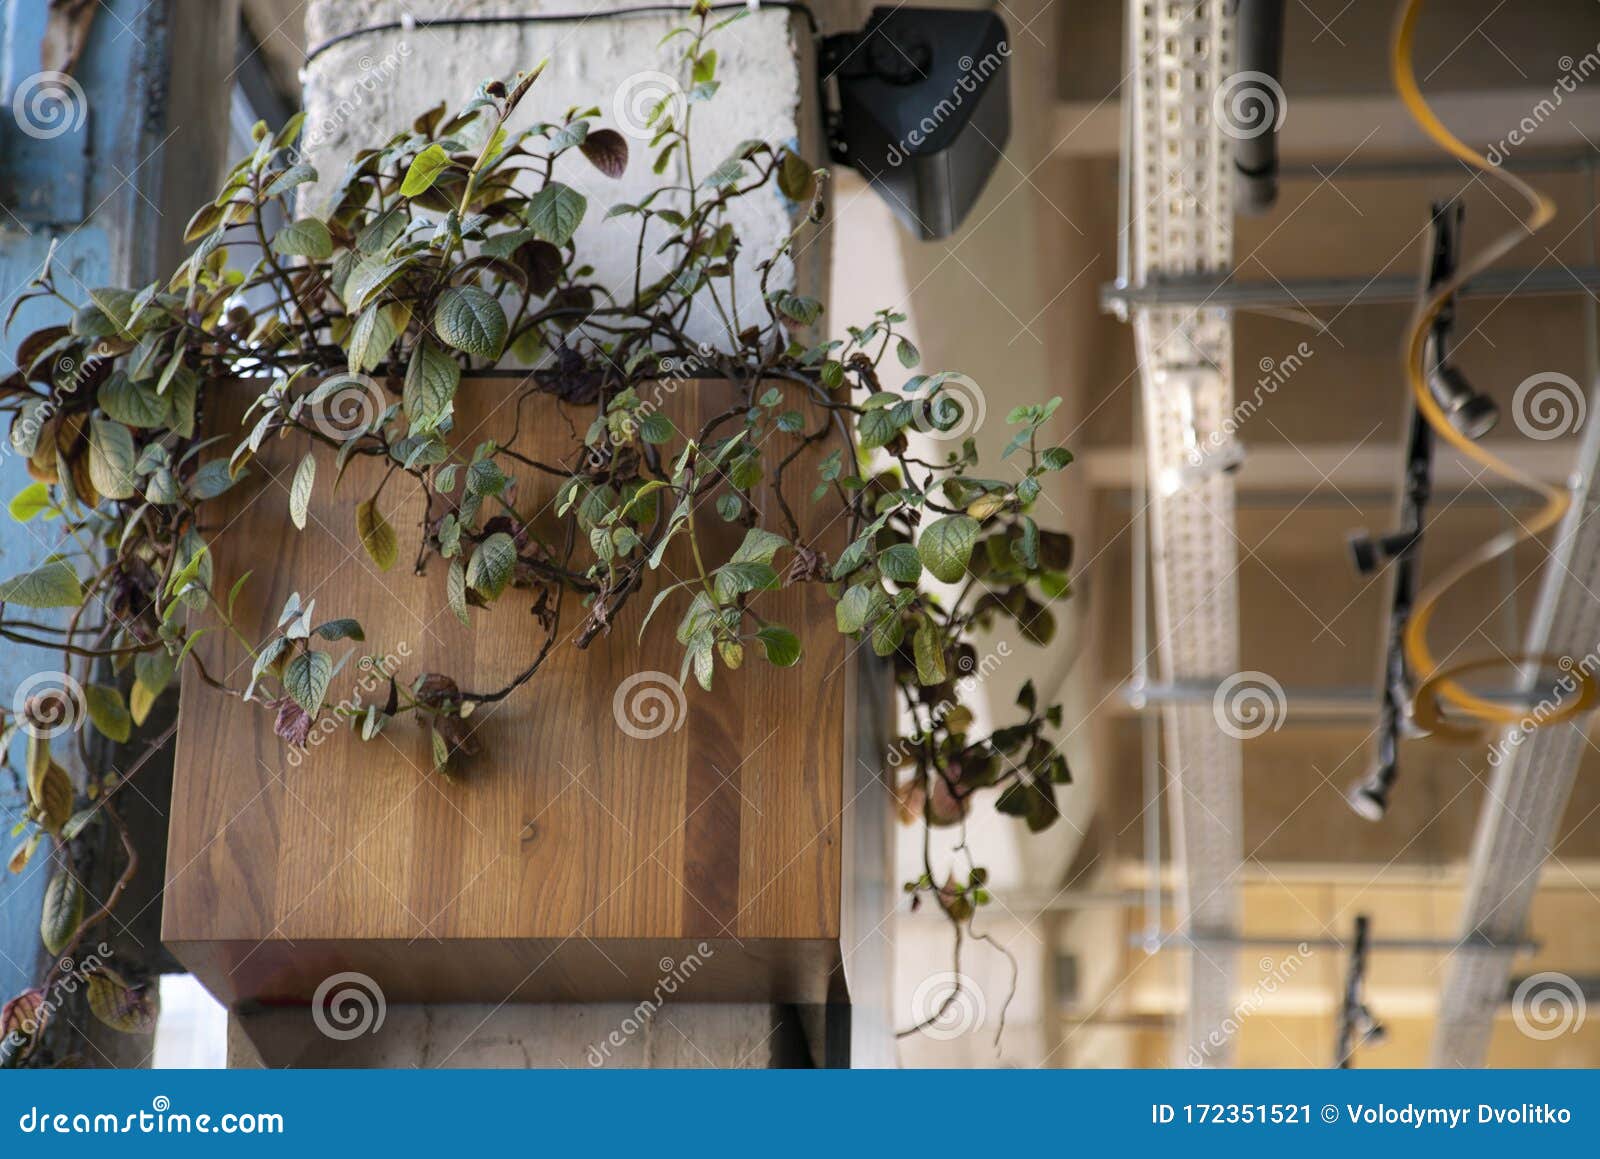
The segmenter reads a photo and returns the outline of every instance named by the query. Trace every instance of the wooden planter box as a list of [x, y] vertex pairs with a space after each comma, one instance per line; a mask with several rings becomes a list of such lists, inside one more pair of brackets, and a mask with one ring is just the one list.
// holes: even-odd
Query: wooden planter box
[[[671, 601], [636, 644], [651, 585], [587, 651], [559, 644], [530, 685], [472, 718], [486, 749], [449, 778], [432, 771], [427, 729], [399, 719], [366, 744], [341, 725], [297, 755], [273, 733], [271, 713], [188, 678], [182, 683], [162, 939], [220, 1000], [306, 1001], [331, 973], [353, 970], [373, 976], [390, 1001], [594, 1001], [644, 998], [693, 953], [700, 960], [678, 997], [693, 1001], [837, 1002], [849, 999], [841, 942], [851, 946], [850, 845], [878, 859], [886, 795], [872, 785], [880, 759], [860, 737], [885, 719], [887, 695], [880, 679], [865, 680], [820, 585], [804, 583], [756, 596], [760, 613], [799, 634], [805, 652], [798, 666], [780, 671], [753, 654], [738, 673], [719, 669], [710, 695], [688, 680], [681, 726], [644, 740], [618, 727], [612, 706], [619, 684], [643, 670], [677, 674], [682, 652], [672, 633], [682, 605]], [[362, 551], [355, 533], [355, 506], [371, 495], [384, 465], [358, 456], [335, 494], [333, 452], [322, 450], [307, 530], [289, 523], [288, 487], [306, 439], [271, 440], [209, 528], [218, 593], [251, 569], [235, 618], [252, 642], [265, 639], [290, 592], [315, 601], [318, 619], [353, 616], [366, 628], [357, 654], [404, 655], [402, 680], [438, 670], [477, 690], [496, 688], [527, 663], [544, 638], [527, 592], [509, 588], [493, 610], [473, 610], [470, 631], [447, 609], [446, 570], [435, 557], [422, 577], [412, 573], [424, 503], [404, 475], [391, 480], [380, 505], [400, 537], [400, 564], [382, 574]], [[543, 462], [567, 461], [594, 411], [537, 395], [515, 408], [518, 379], [496, 376], [464, 380], [457, 399], [457, 444], [494, 439]], [[662, 409], [685, 431], [724, 408], [726, 384], [680, 383], [662, 395]], [[251, 664], [242, 647], [219, 630], [197, 645], [209, 671], [241, 687]], [[208, 427], [231, 435], [254, 388], [229, 383], [207, 390]], [[517, 510], [553, 524], [554, 477], [531, 469], [518, 471]], [[336, 677], [327, 702], [382, 703], [388, 690], [351, 663]], [[843, 521], [803, 504], [831, 557], [842, 547]], [[696, 526], [729, 550], [743, 535], [706, 508]], [[687, 542], [679, 536], [660, 575], [690, 575]], [[792, 470], [791, 496], [806, 500], [816, 475]], [[569, 593], [561, 630], [569, 637], [584, 611]], [[855, 938], [879, 923], [881, 907]]]

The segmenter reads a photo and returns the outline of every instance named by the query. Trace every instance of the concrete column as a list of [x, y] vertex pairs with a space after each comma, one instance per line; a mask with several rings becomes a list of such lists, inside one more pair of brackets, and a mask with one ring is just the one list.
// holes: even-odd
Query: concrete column
[[[549, 57], [548, 68], [518, 112], [524, 121], [557, 119], [569, 106], [599, 106], [598, 124], [616, 128], [630, 138], [630, 166], [621, 181], [607, 180], [578, 159], [558, 165], [557, 178], [586, 194], [591, 205], [577, 243], [602, 280], [631, 291], [635, 232], [602, 220], [610, 203], [635, 200], [662, 179], [652, 174], [643, 112], [671, 86], [674, 69], [659, 41], [682, 17], [606, 17], [602, 3], [551, 5], [552, 12], [595, 11], [584, 21], [360, 33], [319, 55], [304, 71], [305, 153], [321, 174], [307, 204], [317, 210], [340, 178], [352, 149], [385, 139], [441, 100], [459, 106], [484, 80], [508, 77]], [[628, 1004], [389, 1007], [377, 1033], [340, 1041], [319, 1033], [306, 1009], [237, 1011], [230, 1018], [229, 1066], [773, 1067], [822, 1065], [830, 1030], [819, 1008], [669, 1002], [651, 1012]], [[697, 174], [709, 172], [747, 138], [788, 144], [816, 165], [824, 162], [810, 32], [803, 18], [778, 10], [757, 11], [717, 33], [719, 95], [695, 107], [693, 163]], [[308, 46], [385, 21], [504, 14], [504, 0], [311, 0], [305, 8]], [[741, 202], [734, 219], [744, 243], [737, 275], [742, 317], [761, 309], [755, 264], [770, 255], [799, 222], [801, 210], [774, 191]], [[808, 245], [776, 271], [770, 285], [822, 298], [828, 246]], [[723, 337], [709, 308], [691, 320], [691, 337], [716, 343]]]

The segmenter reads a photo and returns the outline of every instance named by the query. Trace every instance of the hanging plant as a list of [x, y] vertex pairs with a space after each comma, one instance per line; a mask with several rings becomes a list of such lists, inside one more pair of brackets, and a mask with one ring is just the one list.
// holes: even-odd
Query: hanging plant
[[[81, 288], [48, 264], [19, 300], [55, 298], [72, 319], [25, 336], [0, 393], [13, 447], [36, 480], [10, 502], [12, 518], [54, 531], [60, 543], [40, 566], [0, 582], [0, 637], [59, 654], [59, 688], [19, 701], [5, 717], [5, 740], [26, 731], [28, 805], [11, 871], [47, 856], [55, 865], [40, 926], [47, 951], [64, 960], [111, 911], [138, 861], [116, 797], [170, 730], [119, 775], [96, 767], [78, 731], [88, 782], [76, 785], [53, 751], [78, 713], [111, 742], [127, 743], [180, 673], [261, 708], [292, 747], [331, 721], [369, 739], [408, 722], [428, 730], [439, 775], [471, 775], [478, 756], [471, 713], [534, 682], [554, 647], [585, 648], [606, 633], [675, 540], [691, 545], [695, 573], [662, 588], [647, 611], [647, 631], [677, 633], [684, 679], [709, 689], [751, 660], [785, 667], [804, 662], [795, 632], [758, 616], [760, 592], [791, 584], [823, 585], [836, 603], [837, 628], [892, 663], [908, 726], [888, 756], [904, 816], [930, 827], [962, 825], [976, 794], [994, 789], [996, 807], [1038, 832], [1053, 823], [1067, 766], [1046, 735], [1062, 718], [1024, 686], [1017, 721], [978, 736], [965, 700], [989, 673], [968, 637], [1006, 620], [1041, 644], [1052, 635], [1051, 601], [1066, 596], [1070, 539], [1039, 527], [1029, 513], [1046, 480], [1072, 459], [1042, 434], [1059, 400], [1013, 410], [1014, 438], [986, 472], [970, 437], [971, 382], [957, 374], [899, 375], [920, 361], [897, 312], [884, 311], [841, 341], [811, 341], [822, 305], [773, 283], [796, 235], [754, 265], [759, 296], [739, 296], [740, 244], [729, 210], [742, 199], [778, 194], [820, 217], [819, 172], [787, 147], [748, 140], [710, 172], [696, 174], [689, 145], [696, 106], [717, 94], [715, 31], [703, 6], [666, 40], [684, 79], [682, 102], [663, 100], [651, 114], [650, 168], [662, 181], [639, 201], [605, 206], [605, 230], [628, 230], [636, 264], [627, 285], [599, 285], [576, 235], [600, 210], [556, 173], [579, 163], [615, 179], [639, 161], [594, 107], [512, 128], [540, 70], [484, 85], [460, 110], [428, 110], [408, 130], [354, 155], [323, 216], [296, 216], [302, 190], [319, 176], [295, 151], [300, 115], [275, 134], [258, 124], [255, 147], [187, 226], [194, 251], [170, 278], [139, 288]], [[365, 639], [362, 624], [290, 599], [268, 638], [245, 640], [232, 612], [248, 574], [223, 592], [213, 587], [208, 511], [246, 476], [266, 440], [298, 440], [306, 449], [288, 491], [287, 520], [303, 529], [315, 490], [337, 485], [309, 451], [318, 443], [335, 450], [338, 476], [359, 455], [384, 466], [347, 533], [380, 569], [445, 570], [449, 611], [470, 627], [478, 609], [511, 599], [528, 605], [545, 634], [509, 683], [478, 689], [465, 673], [385, 671], [388, 700], [358, 708], [326, 703], [330, 681]], [[452, 444], [454, 400], [464, 377], [505, 365], [531, 367], [516, 395], [551, 394], [591, 416], [560, 463], [530, 463], [513, 446]], [[4, 1008], [5, 1060], [37, 1059], [38, 1011], [68, 974], [87, 982], [93, 1011], [122, 1030], [150, 1025], [154, 994], [96, 960], [85, 979], [68, 964]], [[735, 402], [696, 431], [680, 431], [652, 401], [650, 384], [689, 377], [726, 382]], [[931, 854], [919, 879], [905, 884], [913, 905], [932, 899], [963, 934], [988, 896], [981, 865], [936, 882]], [[105, 824], [122, 835], [127, 867], [110, 897], [86, 906], [76, 845]], [[563, 536], [537, 535], [512, 483], [511, 464], [557, 475]], [[833, 558], [803, 535], [796, 511], [823, 501], [846, 513], [847, 545]], [[194, 642], [217, 630], [238, 637], [254, 659], [246, 680], [207, 670]], [[243, 383], [252, 393], [243, 428], [215, 432], [204, 421], [208, 390]], [[427, 496], [422, 526], [396, 529], [386, 516], [384, 486], [402, 476]], [[719, 558], [700, 529], [710, 519], [744, 527], [738, 549]], [[942, 459], [915, 453], [917, 434], [933, 434]], [[778, 499], [758, 522], [756, 488]]]

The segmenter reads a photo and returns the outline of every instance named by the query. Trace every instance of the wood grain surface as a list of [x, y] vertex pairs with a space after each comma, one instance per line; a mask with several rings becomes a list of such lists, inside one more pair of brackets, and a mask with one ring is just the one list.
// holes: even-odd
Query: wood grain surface
[[[719, 668], [710, 694], [688, 680], [680, 693], [660, 677], [645, 682], [673, 723], [647, 739], [618, 726], [617, 689], [641, 673], [677, 675], [683, 650], [672, 633], [688, 595], [673, 596], [638, 643], [640, 621], [659, 582], [691, 574], [687, 537], [678, 537], [661, 572], [585, 652], [570, 641], [585, 613], [574, 595], [565, 598], [558, 642], [541, 672], [517, 693], [470, 718], [485, 749], [448, 778], [432, 770], [428, 732], [404, 718], [365, 744], [342, 725], [316, 734], [304, 753], [293, 751], [273, 733], [271, 713], [188, 678], [182, 688], [162, 938], [224, 999], [304, 997], [333, 968], [383, 970], [383, 983], [418, 998], [625, 997], [656, 979], [656, 959], [708, 940], [727, 949], [705, 1000], [825, 993], [839, 958], [843, 789], [855, 758], [848, 701], [855, 666], [822, 586], [804, 583], [752, 596], [754, 611], [797, 632], [805, 650], [798, 666], [777, 670], [752, 651], [739, 673]], [[447, 608], [444, 566], [434, 557], [422, 576], [413, 573], [423, 518], [423, 493], [402, 473], [389, 478], [379, 505], [400, 536], [400, 564], [381, 573], [356, 540], [355, 511], [382, 479], [383, 463], [356, 456], [336, 492], [333, 450], [322, 448], [307, 529], [297, 532], [288, 518], [288, 487], [306, 440], [271, 440], [207, 529], [219, 593], [252, 568], [235, 615], [246, 638], [263, 641], [291, 592], [316, 601], [316, 618], [357, 617], [367, 637], [332, 685], [327, 703], [381, 704], [388, 691], [359, 657], [398, 659], [402, 680], [438, 671], [477, 691], [496, 688], [526, 664], [545, 638], [526, 591], [510, 589], [466, 629]], [[516, 405], [517, 379], [464, 380], [457, 398], [457, 446], [493, 439], [545, 463], [567, 461], [594, 411], [537, 394]], [[726, 406], [725, 386], [686, 382], [660, 392], [660, 407], [680, 429], [693, 429]], [[833, 556], [843, 544], [843, 520], [807, 501], [816, 472], [797, 463], [788, 493], [812, 540]], [[517, 471], [516, 510], [552, 538], [557, 479], [530, 468]], [[242, 688], [251, 656], [224, 632], [212, 632], [197, 646], [209, 670]], [[207, 391], [207, 426], [234, 432], [251, 388], [226, 383]], [[707, 507], [696, 515], [702, 540], [730, 552], [744, 533]]]

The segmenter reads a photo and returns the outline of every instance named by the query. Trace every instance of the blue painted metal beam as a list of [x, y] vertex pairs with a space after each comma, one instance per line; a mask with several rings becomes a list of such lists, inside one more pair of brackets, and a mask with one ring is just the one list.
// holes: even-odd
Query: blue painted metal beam
[[[46, 8], [44, 0], [0, 0], [0, 253], [0, 317], [6, 315], [56, 245], [55, 271], [80, 290], [111, 284], [141, 284], [153, 276], [160, 191], [160, 153], [170, 12], [167, 0], [102, 0], [72, 79], [40, 75], [40, 48]], [[48, 865], [39, 857], [22, 876], [0, 871], [0, 1002], [36, 981], [44, 955], [38, 936], [39, 912]], [[0, 515], [0, 575], [11, 576], [36, 564], [53, 546], [40, 524], [19, 525]], [[0, 345], [0, 375], [13, 372], [16, 342], [41, 326], [65, 321], [61, 304], [40, 298], [24, 304]], [[53, 661], [36, 651], [0, 642], [0, 700], [9, 703], [19, 683]], [[0, 503], [29, 483], [24, 463], [0, 437]], [[0, 823], [7, 833], [25, 805], [25, 788], [0, 776]], [[11, 763], [20, 764], [20, 744]]]

